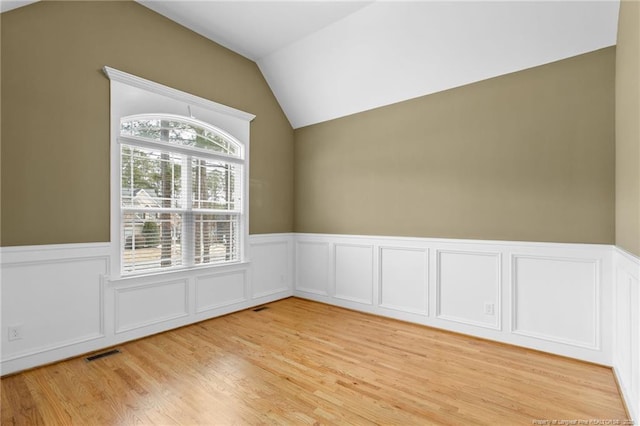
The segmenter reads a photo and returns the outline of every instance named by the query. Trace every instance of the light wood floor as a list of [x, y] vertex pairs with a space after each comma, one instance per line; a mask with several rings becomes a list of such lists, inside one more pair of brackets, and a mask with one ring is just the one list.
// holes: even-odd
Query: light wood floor
[[125, 424], [202, 424], [211, 425], [243, 424], [381, 424], [406, 425], [449, 424], [532, 425], [536, 419], [627, 419], [610, 369], [563, 358], [292, 298], [268, 304], [268, 309], [258, 312], [248, 310], [118, 346], [122, 353], [90, 362], [79, 358], [2, 378], [2, 424], [81, 424], [102, 425]]

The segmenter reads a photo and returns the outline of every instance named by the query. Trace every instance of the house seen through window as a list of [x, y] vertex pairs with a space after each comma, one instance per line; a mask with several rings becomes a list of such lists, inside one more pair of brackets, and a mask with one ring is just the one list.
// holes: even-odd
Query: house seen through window
[[121, 232], [120, 245], [122, 274], [166, 269], [241, 261], [241, 232], [243, 209], [243, 171], [245, 156], [243, 144], [216, 127], [189, 117], [174, 115], [134, 115], [121, 118], [119, 135], [120, 155], [120, 216]]

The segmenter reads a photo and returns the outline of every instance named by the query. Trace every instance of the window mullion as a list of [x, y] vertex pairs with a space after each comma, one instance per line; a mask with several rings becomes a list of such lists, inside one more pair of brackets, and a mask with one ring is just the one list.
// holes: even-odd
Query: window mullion
[[184, 211], [184, 215], [182, 219], [182, 246], [183, 264], [186, 266], [193, 266], [195, 262], [195, 247], [194, 238], [195, 226], [193, 212], [193, 176], [191, 164], [193, 158], [189, 155], [185, 155], [182, 161], [182, 185], [183, 191], [182, 196], [182, 200]]
[[[134, 165], [135, 167], [133, 151], [131, 147], [128, 147], [130, 155], [129, 156], [130, 175], [129, 180], [129, 184], [128, 193], [131, 198], [130, 199], [131, 201], [134, 194]], [[122, 207], [122, 192], [120, 193], [121, 199], [121, 204], [120, 204]]]

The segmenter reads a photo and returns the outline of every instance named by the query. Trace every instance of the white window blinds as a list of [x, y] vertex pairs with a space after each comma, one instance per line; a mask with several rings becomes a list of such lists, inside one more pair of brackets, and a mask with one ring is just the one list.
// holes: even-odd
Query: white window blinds
[[242, 179], [244, 163], [242, 144], [215, 127], [187, 117], [146, 114], [126, 117], [121, 120], [119, 137], [120, 149], [121, 181], [120, 205], [121, 211], [121, 261], [123, 274], [208, 264], [228, 263], [240, 260], [240, 237], [243, 190]]

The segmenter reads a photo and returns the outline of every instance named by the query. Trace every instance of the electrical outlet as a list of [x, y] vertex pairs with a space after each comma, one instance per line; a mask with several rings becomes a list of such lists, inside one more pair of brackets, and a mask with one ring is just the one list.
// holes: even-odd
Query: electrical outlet
[[495, 313], [494, 304], [492, 303], [485, 303], [484, 306], [484, 314], [489, 315], [494, 315]]
[[22, 325], [14, 325], [16, 326], [12, 326], [8, 327], [8, 340], [10, 341], [22, 339]]

